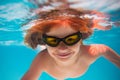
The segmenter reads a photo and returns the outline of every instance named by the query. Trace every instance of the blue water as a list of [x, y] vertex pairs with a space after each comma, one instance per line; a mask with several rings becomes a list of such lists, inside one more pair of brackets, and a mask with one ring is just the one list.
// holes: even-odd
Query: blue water
[[[41, 49], [38, 49], [34, 50], [24, 45], [23, 41], [24, 37], [24, 32], [21, 26], [22, 26], [22, 24], [26, 22], [31, 18], [33, 17], [30, 9], [32, 8], [33, 9], [38, 7], [27, 0], [0, 0], [0, 80], [20, 80], [21, 78], [29, 68], [32, 62], [32, 61], [40, 50]], [[120, 80], [120, 69], [114, 65], [109, 61], [106, 59], [102, 57], [100, 57], [95, 63], [90, 66], [88, 70], [83, 76], [76, 78], [70, 79], [66, 79], [69, 80]], [[120, 55], [120, 28], [118, 27], [113, 26], [111, 30], [103, 31], [96, 30], [92, 36], [88, 39], [84, 41], [84, 44], [89, 44], [98, 43], [107, 45], [113, 49]], [[89, 4], [90, 5], [86, 4], [86, 7], [84, 3], [85, 8], [92, 9], [96, 9], [110, 14], [112, 18], [111, 17], [111, 21], [120, 21], [120, 9], [119, 5], [120, 1], [116, 0], [110, 0], [112, 1], [104, 0], [99, 1], [97, 0], [93, 0], [90, 2], [87, 0], [81, 0]], [[51, 76], [44, 72], [40, 78], [40, 80], [55, 80]]]

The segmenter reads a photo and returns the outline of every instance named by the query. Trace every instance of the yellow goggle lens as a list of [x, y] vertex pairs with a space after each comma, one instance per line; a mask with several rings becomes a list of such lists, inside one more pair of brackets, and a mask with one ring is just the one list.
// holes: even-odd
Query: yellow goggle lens
[[50, 44], [57, 44], [57, 42], [56, 38], [47, 38], [47, 40], [46, 41]]
[[69, 44], [69, 43], [73, 43], [77, 41], [75, 40], [78, 40], [78, 35], [74, 35], [67, 37], [65, 40], [65, 42]]

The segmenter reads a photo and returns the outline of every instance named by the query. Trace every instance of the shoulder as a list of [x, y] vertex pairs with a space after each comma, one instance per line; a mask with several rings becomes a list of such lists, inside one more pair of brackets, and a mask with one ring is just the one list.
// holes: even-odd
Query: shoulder
[[99, 56], [105, 53], [109, 50], [109, 47], [103, 44], [92, 44], [87, 47], [89, 47], [88, 50], [89, 54], [93, 55], [94, 56]]
[[45, 58], [47, 53], [47, 49], [43, 49], [45, 50], [40, 51], [35, 58], [35, 60], [44, 59]]
[[37, 54], [37, 55], [33, 61], [31, 65], [31, 68], [34, 67], [36, 68], [38, 66], [42, 68], [43, 65], [44, 67], [46, 57], [47, 55], [47, 50], [45, 50], [47, 49], [43, 50]]
[[33, 80], [37, 80], [41, 74], [44, 69], [45, 64], [45, 60], [44, 60], [46, 56], [46, 52], [48, 51], [44, 50], [40, 52], [39, 52], [33, 61], [30, 67], [30, 68], [23, 77], [22, 80], [28, 80], [29, 79]]

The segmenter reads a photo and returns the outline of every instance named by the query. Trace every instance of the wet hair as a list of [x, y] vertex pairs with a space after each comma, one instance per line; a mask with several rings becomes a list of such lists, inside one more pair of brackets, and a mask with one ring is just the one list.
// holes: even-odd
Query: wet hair
[[80, 11], [73, 9], [62, 9], [58, 10], [53, 10], [49, 12], [47, 12], [39, 13], [39, 19], [35, 21], [35, 25], [34, 25], [29, 29], [28, 30], [24, 40], [25, 44], [26, 44], [34, 49], [35, 47], [36, 49], [37, 45], [44, 45], [43, 41], [42, 40], [42, 34], [43, 34], [50, 31], [53, 28], [61, 27], [62, 25], [66, 25], [66, 24], [73, 29], [77, 31], [80, 31], [82, 34], [82, 38], [83, 40], [89, 37], [92, 33], [93, 32], [91, 28], [92, 24], [91, 20], [87, 18], [81, 18], [81, 16], [85, 14], [84, 11]]

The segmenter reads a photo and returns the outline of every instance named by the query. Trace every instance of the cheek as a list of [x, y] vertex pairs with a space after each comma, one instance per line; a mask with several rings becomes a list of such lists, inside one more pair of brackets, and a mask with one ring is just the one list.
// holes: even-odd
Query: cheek
[[55, 51], [56, 49], [52, 47], [46, 46], [47, 49], [49, 54], [52, 55]]
[[69, 48], [76, 53], [78, 53], [80, 50], [80, 45], [82, 44], [78, 43], [74, 45]]
[[[78, 43], [72, 46], [68, 46], [68, 49], [66, 50], [72, 51], [76, 53], [77, 53], [81, 50], [80, 49], [81, 42], [78, 42]], [[60, 50], [56, 47], [51, 47], [46, 45], [46, 47], [48, 51], [49, 54], [52, 55], [56, 52], [56, 53]]]

